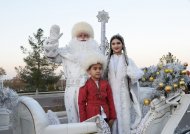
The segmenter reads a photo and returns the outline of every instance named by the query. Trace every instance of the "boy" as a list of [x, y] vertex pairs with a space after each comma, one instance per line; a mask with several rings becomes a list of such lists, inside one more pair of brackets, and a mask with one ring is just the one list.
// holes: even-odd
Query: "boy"
[[84, 121], [98, 114], [100, 114], [109, 125], [111, 127], [113, 123], [116, 118], [116, 113], [114, 104], [113, 100], [112, 91], [109, 84], [106, 80], [101, 79], [101, 78], [103, 71], [103, 66], [105, 69], [106, 65], [105, 67], [106, 59], [105, 61], [103, 55], [92, 53], [89, 56], [88, 54], [88, 59], [84, 60], [85, 61], [84, 65], [84, 69], [87, 71], [90, 76], [90, 78], [86, 81], [85, 85], [80, 88], [79, 91], [79, 95], [78, 100], [79, 110], [80, 122]]

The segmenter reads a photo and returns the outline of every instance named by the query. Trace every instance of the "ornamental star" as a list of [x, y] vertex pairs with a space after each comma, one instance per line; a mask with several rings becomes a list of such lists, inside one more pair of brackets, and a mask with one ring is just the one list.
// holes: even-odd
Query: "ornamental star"
[[108, 12], [106, 12], [103, 10], [101, 11], [99, 11], [97, 17], [99, 22], [102, 22], [107, 23], [109, 18], [111, 17], [108, 16]]

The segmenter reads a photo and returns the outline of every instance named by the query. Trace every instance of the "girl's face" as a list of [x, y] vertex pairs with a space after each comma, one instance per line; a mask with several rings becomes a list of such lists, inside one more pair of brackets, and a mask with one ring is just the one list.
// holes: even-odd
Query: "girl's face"
[[121, 41], [117, 39], [113, 39], [111, 43], [111, 49], [112, 49], [114, 54], [121, 54], [122, 52], [122, 46], [123, 48], [122, 43]]

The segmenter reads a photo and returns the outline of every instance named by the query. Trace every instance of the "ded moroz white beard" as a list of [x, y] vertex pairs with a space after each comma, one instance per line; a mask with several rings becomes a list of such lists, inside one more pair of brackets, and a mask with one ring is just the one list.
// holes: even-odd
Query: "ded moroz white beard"
[[79, 53], [83, 53], [84, 51], [84, 53], [90, 51], [99, 51], [98, 44], [94, 39], [90, 38], [89, 40], [85, 41], [80, 41], [75, 38], [71, 40], [69, 44], [69, 47], [73, 54]]
[[83, 64], [85, 59], [87, 59], [86, 57], [90, 56], [88, 55], [95, 52], [97, 53], [100, 53], [100, 50], [98, 44], [94, 39], [90, 38], [89, 40], [85, 41], [80, 41], [75, 38], [71, 40], [68, 46], [72, 55], [71, 58], [72, 58], [82, 66], [84, 66], [81, 64]]

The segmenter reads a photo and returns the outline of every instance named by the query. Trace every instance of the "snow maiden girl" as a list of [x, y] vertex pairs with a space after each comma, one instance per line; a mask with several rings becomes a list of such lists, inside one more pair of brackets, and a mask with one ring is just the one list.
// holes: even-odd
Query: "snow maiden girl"
[[[115, 35], [111, 38], [110, 43], [110, 51], [108, 56], [108, 60], [107, 69], [105, 72], [105, 77], [107, 77], [111, 86], [113, 94], [114, 102], [116, 110], [117, 116], [117, 121], [115, 121], [112, 132], [114, 134], [130, 134], [130, 130], [131, 128], [135, 128], [139, 123], [141, 119], [141, 112], [139, 103], [136, 96], [134, 92], [138, 92], [138, 80], [143, 74], [143, 73], [135, 64], [132, 60], [127, 57], [124, 40], [122, 36], [118, 35]], [[134, 122], [131, 126], [131, 106], [134, 108], [133, 113], [136, 113], [135, 117], [136, 117]]]

